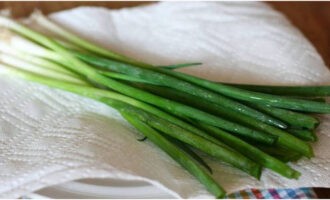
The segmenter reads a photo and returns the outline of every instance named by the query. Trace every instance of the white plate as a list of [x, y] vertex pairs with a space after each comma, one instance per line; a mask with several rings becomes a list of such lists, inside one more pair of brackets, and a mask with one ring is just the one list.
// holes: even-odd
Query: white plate
[[175, 198], [163, 190], [162, 190], [148, 183], [140, 181], [130, 181], [110, 179], [85, 179], [83, 180], [75, 181], [54, 186], [45, 188], [41, 190], [37, 191], [33, 194], [27, 195], [27, 197], [32, 198], [59, 198], [72, 199], [77, 198], [81, 199], [88, 198], [118, 198], [122, 199], [133, 198], [155, 198], [159, 199], [166, 198]]

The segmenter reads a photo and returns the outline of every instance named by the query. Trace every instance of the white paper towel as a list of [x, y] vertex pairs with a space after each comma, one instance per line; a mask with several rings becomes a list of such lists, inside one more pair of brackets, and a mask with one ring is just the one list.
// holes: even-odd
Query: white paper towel
[[[184, 72], [219, 81], [272, 84], [319, 84], [330, 83], [330, 73], [313, 47], [283, 16], [262, 2], [164, 2], [141, 7], [117, 10], [84, 7], [52, 14], [51, 18], [68, 29], [101, 45], [135, 58], [158, 65], [197, 61], [203, 62], [202, 66], [183, 69]], [[132, 180], [145, 180], [166, 190], [177, 197], [192, 198], [213, 197], [194, 178], [149, 142], [137, 142], [138, 135], [120, 116], [116, 111], [100, 103], [75, 95], [36, 84], [1, 76], [0, 84], [0, 197], [16, 197], [50, 185], [82, 178], [108, 177]], [[260, 182], [217, 161], [208, 160], [214, 171], [214, 176], [228, 192], [249, 188], [276, 188], [310, 186], [330, 187], [330, 152], [328, 146], [330, 142], [330, 116], [323, 116], [321, 125], [318, 131], [319, 141], [314, 146], [316, 157], [310, 160], [303, 159], [291, 166], [303, 173], [298, 181], [285, 179], [265, 169]]]

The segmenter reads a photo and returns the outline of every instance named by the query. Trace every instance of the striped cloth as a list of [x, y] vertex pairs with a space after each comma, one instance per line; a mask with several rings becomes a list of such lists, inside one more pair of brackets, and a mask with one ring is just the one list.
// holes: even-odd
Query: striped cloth
[[251, 189], [244, 190], [237, 192], [233, 193], [227, 196], [228, 199], [316, 199], [317, 197], [316, 193], [314, 192], [313, 188], [299, 188], [295, 189], [263, 189], [265, 190]]

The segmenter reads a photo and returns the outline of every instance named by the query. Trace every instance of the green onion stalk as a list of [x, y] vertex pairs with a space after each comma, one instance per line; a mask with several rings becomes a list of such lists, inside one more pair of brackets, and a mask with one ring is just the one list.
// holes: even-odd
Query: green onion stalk
[[[221, 149], [222, 154], [225, 153], [225, 155], [219, 157], [213, 147], [216, 143], [207, 138], [210, 142], [205, 143], [205, 141], [197, 136], [186, 131], [181, 127], [188, 127], [187, 129], [198, 132], [196, 128], [189, 128], [192, 127], [188, 124], [172, 117], [171, 116], [148, 105], [114, 92], [99, 89], [88, 86], [77, 85], [72, 83], [67, 83], [63, 81], [54, 80], [47, 77], [42, 76], [15, 69], [16, 68], [6, 68], [13, 74], [22, 78], [47, 85], [53, 87], [62, 89], [95, 99], [106, 103], [116, 108], [121, 112], [127, 113], [131, 111], [131, 115], [140, 116], [140, 121], [144, 121], [152, 127], [161, 131], [169, 134], [173, 137], [177, 137], [178, 132], [182, 136], [187, 135], [188, 140], [183, 138], [183, 141], [215, 157], [221, 158], [230, 158], [229, 163], [236, 161], [240, 161], [245, 158], [227, 154], [225, 148]], [[298, 178], [299, 173], [272, 157], [260, 151], [248, 144], [223, 131], [217, 130], [216, 137], [220, 137], [226, 144], [232, 146], [237, 151], [244, 154], [251, 159], [262, 165], [275, 171], [288, 178]], [[260, 171], [255, 171], [253, 176], [259, 176]], [[208, 129], [213, 131], [217, 129], [202, 125]], [[163, 120], [157, 118], [154, 114], [162, 116]], [[150, 111], [148, 115], [141, 110], [146, 110]], [[204, 150], [203, 147], [211, 148], [211, 150]], [[221, 148], [226, 146], [220, 143]], [[170, 119], [172, 122], [165, 120], [163, 119]]]
[[[52, 49], [57, 53], [46, 51], [41, 51], [42, 47], [35, 48], [38, 55], [48, 56], [46, 57], [62, 63], [68, 69], [75, 72], [81, 76], [83, 76], [85, 80], [92, 80], [92, 82], [107, 87], [111, 89], [159, 107], [178, 116], [192, 116], [198, 120], [214, 126], [223, 128], [227, 130], [263, 143], [270, 144], [274, 144], [278, 140], [276, 136], [251, 129], [210, 114], [199, 110], [158, 96], [122, 83], [103, 75], [97, 70], [73, 56], [70, 52], [66, 50], [55, 41], [30, 29], [16, 23], [15, 26], [8, 27], [14, 31], [19, 33], [26, 37], [39, 42]], [[29, 46], [33, 46], [30, 43]]]
[[330, 86], [317, 85], [297, 86], [272, 86], [260, 85], [240, 84], [236, 84], [222, 83], [244, 89], [253, 91], [279, 95], [291, 96], [306, 97], [319, 97], [330, 96]]
[[278, 136], [277, 145], [297, 152], [308, 157], [313, 157], [313, 151], [310, 145], [303, 141], [293, 136], [288, 132], [269, 125], [260, 123], [256, 120], [247, 116], [242, 117], [238, 118], [236, 113], [230, 110], [225, 109], [217, 105], [212, 105], [202, 100], [201, 98], [195, 97], [189, 94], [180, 92], [176, 90], [171, 89], [164, 87], [155, 86], [153, 85], [139, 84], [138, 86], [161, 96], [165, 96], [169, 98], [201, 109], [216, 115], [225, 116], [231, 120], [260, 130], [264, 132]]
[[[84, 48], [92, 52], [102, 56], [127, 63], [146, 68], [149, 68], [154, 70], [186, 81], [203, 87], [211, 90], [220, 94], [236, 99], [244, 101], [270, 105], [275, 107], [284, 108], [292, 110], [302, 111], [307, 112], [326, 113], [330, 113], [330, 104], [299, 99], [294, 99], [275, 95], [256, 92], [250, 91], [224, 84], [217, 83], [182, 73], [167, 69], [161, 68], [156, 68], [149, 64], [143, 63], [108, 50], [93, 44], [74, 35], [55, 24], [39, 13], [35, 15], [34, 20], [40, 25], [57, 34], [76, 45]], [[321, 91], [330, 90], [326, 87], [321, 87]], [[314, 91], [317, 89], [314, 87], [308, 91]], [[318, 93], [322, 95], [322, 92]], [[327, 93], [323, 93], [324, 96]]]

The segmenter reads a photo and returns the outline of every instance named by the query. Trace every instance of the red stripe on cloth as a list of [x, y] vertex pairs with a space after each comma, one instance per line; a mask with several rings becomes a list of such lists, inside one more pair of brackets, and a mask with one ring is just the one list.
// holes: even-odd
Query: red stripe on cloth
[[257, 199], [263, 199], [263, 196], [260, 190], [256, 189], [251, 189], [252, 192]]

